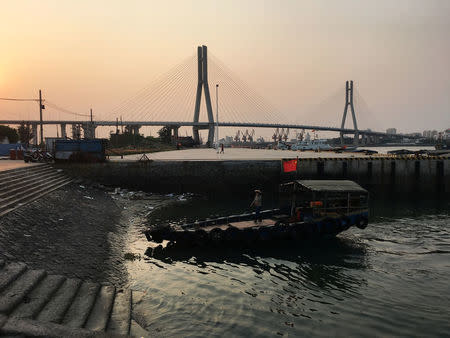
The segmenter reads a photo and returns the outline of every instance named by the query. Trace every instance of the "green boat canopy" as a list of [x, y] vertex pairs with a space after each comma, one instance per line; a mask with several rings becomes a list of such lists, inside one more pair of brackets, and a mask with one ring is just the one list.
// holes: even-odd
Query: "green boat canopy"
[[348, 180], [297, 180], [288, 184], [292, 184], [296, 185], [298, 190], [304, 191], [317, 192], [356, 193], [368, 194], [367, 190], [366, 190], [356, 183], [352, 181]]

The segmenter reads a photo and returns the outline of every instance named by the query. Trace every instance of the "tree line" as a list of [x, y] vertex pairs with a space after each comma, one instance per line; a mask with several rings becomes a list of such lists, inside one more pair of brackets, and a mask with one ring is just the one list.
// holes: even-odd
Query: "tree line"
[[30, 124], [22, 122], [18, 128], [13, 128], [4, 125], [0, 125], [0, 142], [7, 138], [9, 143], [15, 143], [19, 142], [21, 143], [28, 144], [33, 137], [32, 129]]

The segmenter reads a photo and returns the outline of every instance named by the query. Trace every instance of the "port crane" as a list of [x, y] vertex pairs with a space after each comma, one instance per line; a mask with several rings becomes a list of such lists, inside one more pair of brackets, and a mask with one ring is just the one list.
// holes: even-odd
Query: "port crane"
[[255, 130], [253, 128], [252, 130], [249, 134], [248, 132], [248, 138], [249, 142], [253, 143], [254, 139]]
[[240, 142], [241, 137], [241, 133], [240, 130], [238, 130], [234, 138], [235, 143], [236, 142]]
[[274, 141], [274, 143], [276, 143], [278, 139], [279, 132], [279, 128], [276, 128], [276, 129], [272, 137], [272, 138]]

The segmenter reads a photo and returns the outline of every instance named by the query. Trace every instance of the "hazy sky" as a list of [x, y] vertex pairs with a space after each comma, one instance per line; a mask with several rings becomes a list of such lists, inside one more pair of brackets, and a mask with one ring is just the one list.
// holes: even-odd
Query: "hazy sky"
[[[204, 44], [230, 68], [285, 115], [299, 121], [344, 85], [346, 80], [353, 80], [377, 121], [371, 129], [382, 129], [392, 126], [406, 132], [431, 128], [442, 129], [450, 127], [450, 1], [406, 0], [364, 1], [360, 0], [234, 1], [64, 1], [60, 0], [20, 1], [1, 0], [0, 27], [0, 97], [35, 97], [40, 87], [48, 99], [71, 110], [87, 112], [90, 106], [97, 112], [107, 112], [176, 64], [195, 52], [197, 45]], [[11, 118], [16, 114], [39, 115], [35, 106], [0, 103], [0, 118]], [[342, 101], [336, 112], [326, 112], [324, 119], [335, 119], [328, 124], [338, 125], [344, 102], [342, 93]]]

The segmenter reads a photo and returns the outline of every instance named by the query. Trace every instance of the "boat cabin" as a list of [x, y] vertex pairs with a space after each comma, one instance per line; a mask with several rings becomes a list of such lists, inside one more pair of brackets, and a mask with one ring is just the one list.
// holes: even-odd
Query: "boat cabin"
[[349, 216], [353, 214], [368, 213], [368, 191], [363, 188], [355, 182], [348, 180], [298, 180], [280, 185], [280, 204], [282, 211], [297, 221], [310, 221], [328, 217], [337, 218], [335, 217]]

